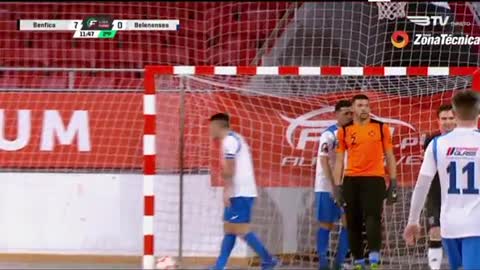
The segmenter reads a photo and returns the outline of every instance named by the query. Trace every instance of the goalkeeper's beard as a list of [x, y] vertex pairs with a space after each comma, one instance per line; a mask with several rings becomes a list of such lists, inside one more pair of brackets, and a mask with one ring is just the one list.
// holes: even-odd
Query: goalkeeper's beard
[[360, 121], [364, 121], [368, 119], [369, 119], [369, 113], [363, 113], [363, 112], [359, 114], [356, 118], [357, 119]]

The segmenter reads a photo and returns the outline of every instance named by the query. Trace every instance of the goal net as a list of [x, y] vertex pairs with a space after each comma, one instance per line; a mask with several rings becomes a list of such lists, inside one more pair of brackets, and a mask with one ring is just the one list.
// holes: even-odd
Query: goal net
[[[223, 182], [220, 176], [220, 155], [218, 143], [209, 139], [208, 117], [219, 112], [228, 112], [232, 119], [233, 129], [244, 136], [252, 151], [259, 194], [254, 210], [253, 227], [270, 250], [282, 259], [283, 264], [289, 267], [318, 267], [315, 234], [318, 227], [314, 211], [314, 194], [313, 185], [319, 136], [329, 125], [334, 124], [333, 106], [339, 99], [347, 99], [358, 93], [366, 94], [371, 100], [372, 116], [390, 125], [398, 164], [399, 200], [394, 206], [385, 206], [383, 218], [383, 262], [390, 269], [426, 269], [426, 243], [423, 237], [415, 248], [406, 247], [402, 235], [408, 213], [411, 194], [423, 156], [422, 146], [426, 135], [437, 130], [435, 111], [441, 103], [449, 103], [453, 92], [472, 88], [472, 74], [475, 68], [418, 68], [264, 67], [153, 67], [146, 68], [146, 104], [148, 114], [156, 116], [155, 126], [146, 136], [155, 136], [155, 156], [156, 170], [148, 173], [156, 175], [154, 190], [155, 202], [153, 233], [155, 237], [154, 254], [158, 256], [181, 254], [186, 262], [200, 264], [212, 261], [218, 254], [222, 236], [222, 190]], [[232, 255], [238, 264], [238, 257], [249, 258], [244, 263], [249, 266], [258, 265], [258, 259], [240, 240]], [[335, 229], [329, 255], [334, 257], [337, 235]]]
[[[5, 2], [0, 4], [0, 27], [1, 65], [7, 67], [142, 68], [146, 65], [289, 65], [320, 66], [331, 65], [354, 66], [380, 65], [385, 66], [451, 66], [478, 65], [478, 43], [471, 46], [447, 45], [412, 45], [416, 34], [448, 34], [478, 36], [478, 4], [467, 2], [452, 2], [447, 4], [439, 2], [378, 3], [337, 1], [321, 2], [228, 2], [213, 3], [197, 1], [191, 2], [151, 2], [114, 2], [49, 3]], [[73, 31], [17, 31], [17, 19], [81, 20], [93, 15], [106, 15], [116, 19], [134, 20], [173, 19], [180, 21], [180, 29], [176, 31], [119, 31], [113, 39], [72, 39]], [[410, 41], [403, 49], [392, 47], [391, 37], [397, 31], [406, 31]], [[426, 22], [415, 22], [408, 16], [428, 16]], [[440, 17], [441, 21], [427, 21], [433, 16]], [[134, 75], [125, 73], [117, 76], [125, 77]]]

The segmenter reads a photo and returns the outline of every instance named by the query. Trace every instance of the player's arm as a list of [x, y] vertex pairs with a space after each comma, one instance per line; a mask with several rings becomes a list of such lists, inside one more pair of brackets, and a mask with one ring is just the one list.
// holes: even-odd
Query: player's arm
[[233, 186], [233, 177], [235, 173], [235, 159], [238, 151], [240, 147], [239, 141], [232, 136], [228, 136], [223, 142], [224, 163], [221, 174], [224, 181], [224, 191], [227, 193], [231, 193]]
[[224, 179], [226, 188], [227, 187], [231, 187], [233, 184], [232, 180], [233, 178], [235, 167], [235, 160], [234, 158], [232, 159], [226, 159], [225, 162], [222, 172], [222, 178]]
[[434, 158], [433, 147], [431, 143], [425, 152], [419, 175], [412, 196], [409, 215], [408, 224], [413, 224], [418, 225], [419, 223], [420, 215], [425, 203], [428, 192], [433, 179], [437, 171], [436, 162]]
[[335, 142], [335, 136], [330, 132], [323, 132], [320, 138], [320, 144], [318, 152], [318, 157], [320, 161], [321, 168], [325, 175], [331, 183], [332, 187], [335, 186], [332, 169], [329, 162], [329, 152], [332, 148]]
[[427, 194], [430, 188], [432, 181], [437, 170], [436, 162], [434, 158], [433, 147], [431, 143], [425, 152], [419, 175], [412, 195], [410, 209], [409, 214], [408, 223], [404, 231], [404, 238], [407, 244], [412, 245], [414, 244], [416, 239], [420, 233], [420, 228], [419, 221], [421, 212], [426, 200]]
[[333, 174], [334, 184], [338, 186], [343, 184], [343, 178], [344, 164], [346, 147], [345, 142], [345, 138], [344, 129], [340, 128], [337, 133], [338, 145], [337, 143], [335, 163]]
[[396, 165], [397, 167], [396, 160], [393, 150], [393, 146], [391, 134], [388, 125], [384, 124], [383, 127], [383, 135], [384, 133], [383, 142], [384, 151], [387, 167], [388, 173], [392, 184], [396, 187], [397, 172]]

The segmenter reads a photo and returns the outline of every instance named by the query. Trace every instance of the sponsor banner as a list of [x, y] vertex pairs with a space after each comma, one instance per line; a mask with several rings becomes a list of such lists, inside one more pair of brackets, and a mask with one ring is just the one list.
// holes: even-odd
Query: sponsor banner
[[[157, 95], [157, 168], [159, 172], [176, 172], [180, 167], [179, 157], [183, 156], [183, 166], [187, 171], [212, 170], [212, 185], [221, 185], [219, 143], [210, 139], [208, 132], [208, 117], [216, 112], [228, 112], [232, 118], [232, 127], [245, 137], [250, 146], [254, 161], [258, 185], [262, 186], [285, 187], [313, 187], [317, 149], [320, 134], [330, 125], [335, 123], [332, 105], [340, 98], [350, 98], [355, 92], [342, 93], [295, 98], [281, 98], [266, 96], [248, 96], [222, 92], [214, 93], [198, 93], [185, 95], [185, 127], [183, 131], [184, 146], [182, 155], [179, 150], [181, 138], [180, 125], [180, 96], [173, 93], [162, 93]], [[133, 170], [143, 168], [142, 144], [143, 124], [142, 94], [126, 93], [17, 93], [0, 93], [0, 131], [0, 168], [57, 169], [61, 168], [102, 170], [109, 169]], [[429, 96], [407, 97], [362, 91], [371, 98], [372, 116], [389, 124], [393, 135], [400, 183], [408, 186], [414, 184], [422, 158], [422, 146], [426, 134], [436, 130], [435, 108], [451, 99], [451, 91]]]
[[[317, 150], [320, 134], [330, 125], [335, 123], [332, 105], [341, 98], [350, 98], [356, 92], [311, 96], [300, 99], [280, 98], [265, 96], [248, 96], [231, 93], [203, 94], [186, 95], [185, 158], [184, 167], [192, 169], [206, 167], [212, 170], [212, 185], [221, 185], [219, 143], [211, 141], [208, 137], [208, 116], [218, 112], [227, 112], [231, 115], [233, 128], [245, 137], [250, 146], [253, 155], [258, 184], [263, 186], [308, 187], [313, 186]], [[441, 103], [450, 101], [451, 91], [429, 96], [407, 97], [364, 91], [371, 98], [372, 116], [389, 124], [393, 135], [394, 149], [397, 160], [400, 185], [412, 186], [416, 179], [423, 155], [422, 147], [426, 135], [437, 129], [435, 110]], [[178, 122], [178, 96], [162, 94], [159, 103], [160, 115], [165, 115], [160, 120], [159, 165], [162, 169], [167, 170], [178, 166], [178, 155], [178, 135], [172, 132]]]
[[103, 169], [140, 169], [142, 165], [142, 140], [143, 122], [142, 95], [129, 93], [116, 94], [106, 93], [31, 93], [5, 92], [0, 94], [0, 168], [42, 169], [82, 169], [86, 168]]

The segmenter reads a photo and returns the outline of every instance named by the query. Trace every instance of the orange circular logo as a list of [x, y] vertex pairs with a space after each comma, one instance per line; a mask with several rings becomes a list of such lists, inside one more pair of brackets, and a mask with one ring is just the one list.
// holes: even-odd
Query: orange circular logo
[[408, 34], [404, 31], [396, 31], [392, 34], [391, 39], [391, 41], [394, 47], [399, 48], [403, 48], [407, 46], [409, 42], [409, 38]]

